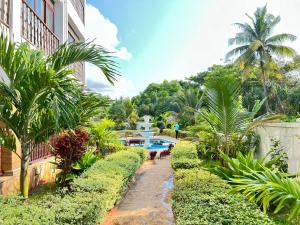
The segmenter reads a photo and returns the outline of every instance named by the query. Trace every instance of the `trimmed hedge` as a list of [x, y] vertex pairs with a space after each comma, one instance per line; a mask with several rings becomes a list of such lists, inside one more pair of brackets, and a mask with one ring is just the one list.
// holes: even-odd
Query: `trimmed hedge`
[[174, 170], [180, 169], [184, 169], [199, 168], [201, 164], [201, 162], [198, 157], [196, 146], [192, 143], [185, 141], [176, 144], [175, 148], [171, 150], [171, 165]]
[[41, 224], [45, 225], [64, 224], [81, 224], [90, 225], [100, 223], [105, 217], [107, 212], [121, 199], [124, 192], [127, 188], [129, 182], [134, 175], [136, 171], [142, 163], [147, 158], [147, 150], [142, 148], [128, 148], [128, 150], [115, 153], [110, 155], [104, 159], [98, 161], [90, 168], [79, 177], [75, 179], [71, 186], [72, 192], [61, 190], [56, 193], [49, 193], [37, 201], [25, 201], [21, 198], [15, 197], [0, 197], [0, 224], [7, 225], [25, 225], [30, 224], [37, 225]]
[[231, 188], [230, 185], [216, 176], [200, 169], [190, 169], [186, 170], [177, 170], [175, 173], [175, 186], [172, 198], [173, 198], [173, 206], [172, 204], [173, 211], [176, 221], [176, 225], [205, 225], [209, 224], [214, 225], [270, 225], [276, 224], [262, 212], [261, 212], [255, 204], [249, 202], [242, 194], [228, 194]]

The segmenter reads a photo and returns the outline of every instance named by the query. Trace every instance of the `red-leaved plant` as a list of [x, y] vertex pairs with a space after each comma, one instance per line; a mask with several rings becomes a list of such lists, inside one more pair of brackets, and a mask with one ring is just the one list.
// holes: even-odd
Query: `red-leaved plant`
[[73, 166], [74, 163], [82, 158], [83, 155], [86, 151], [86, 143], [89, 139], [89, 134], [85, 131], [78, 129], [66, 132], [59, 136], [55, 144], [55, 149], [54, 153], [56, 158], [56, 162], [57, 168], [62, 171], [57, 175], [56, 180], [59, 185], [64, 186], [68, 186], [70, 182], [74, 179]]
[[158, 151], [151, 151], [150, 154], [150, 159], [153, 160], [155, 159], [157, 152]]

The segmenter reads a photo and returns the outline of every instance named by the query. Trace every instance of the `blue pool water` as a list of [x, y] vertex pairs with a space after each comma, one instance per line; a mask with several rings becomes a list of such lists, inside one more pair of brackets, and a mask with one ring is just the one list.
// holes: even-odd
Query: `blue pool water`
[[[152, 138], [149, 140], [150, 144], [147, 148], [149, 150], [167, 150], [169, 148], [169, 144], [173, 143], [173, 142], [166, 140], [158, 138]], [[144, 146], [144, 143], [140, 143], [142, 144], [136, 144], [133, 146], [142, 147]], [[124, 141], [123, 142], [124, 144]]]

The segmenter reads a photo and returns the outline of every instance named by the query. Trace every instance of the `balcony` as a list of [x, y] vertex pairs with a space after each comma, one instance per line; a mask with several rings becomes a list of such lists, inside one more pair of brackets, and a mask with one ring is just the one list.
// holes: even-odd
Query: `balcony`
[[26, 2], [22, 1], [21, 20], [21, 33], [23, 38], [29, 42], [34, 46], [42, 50], [48, 55], [52, 54], [57, 48], [59, 45], [59, 40], [56, 36], [42, 20], [38, 17], [34, 11]]
[[9, 27], [9, 12], [10, 0], [0, 0], [0, 22], [6, 26]]
[[84, 19], [85, 16], [84, 13], [84, 0], [71, 0], [72, 4], [74, 7], [80, 18], [84, 25], [85, 22]]

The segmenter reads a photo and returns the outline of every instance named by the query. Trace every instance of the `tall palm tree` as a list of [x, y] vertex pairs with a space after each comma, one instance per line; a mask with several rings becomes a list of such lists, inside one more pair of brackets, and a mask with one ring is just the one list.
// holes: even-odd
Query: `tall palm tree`
[[[296, 51], [292, 48], [281, 44], [286, 41], [294, 41], [297, 37], [291, 34], [284, 33], [273, 35], [274, 28], [281, 20], [280, 16], [275, 16], [271, 14], [267, 13], [267, 6], [265, 6], [256, 10], [253, 17], [246, 14], [252, 23], [234, 23], [242, 30], [236, 34], [234, 38], [229, 39], [229, 46], [234, 44], [238, 46], [226, 54], [227, 59], [233, 56], [238, 56], [236, 61], [244, 70], [254, 65], [258, 65], [261, 71], [261, 75], [259, 79], [262, 84], [265, 97], [268, 96], [267, 86], [266, 84], [268, 80], [268, 69], [274, 62], [274, 57], [293, 57]], [[266, 108], [267, 112], [270, 112], [269, 102], [267, 98], [266, 103]]]
[[[84, 98], [81, 85], [72, 77], [73, 71], [69, 69], [69, 65], [81, 61], [89, 62], [99, 67], [110, 82], [115, 81], [118, 75], [117, 66], [114, 62], [109, 53], [100, 46], [83, 42], [71, 44], [64, 44], [59, 47], [54, 54], [47, 57], [40, 50], [31, 50], [27, 43], [23, 43], [18, 46], [2, 34], [0, 37], [0, 71], [2, 75], [6, 76], [6, 82], [0, 80], [0, 121], [4, 123], [7, 127], [1, 129], [2, 145], [7, 146], [18, 155], [21, 160], [20, 187], [21, 192], [24, 197], [28, 197], [29, 187], [29, 179], [28, 168], [31, 151], [30, 145], [34, 145], [42, 141], [47, 140], [49, 136], [62, 130], [76, 127], [84, 118], [79, 118], [80, 115], [88, 115], [89, 111], [83, 111], [82, 107], [78, 107], [78, 103], [79, 99]], [[21, 147], [21, 153], [16, 152], [16, 144], [15, 140], [19, 140]]]

